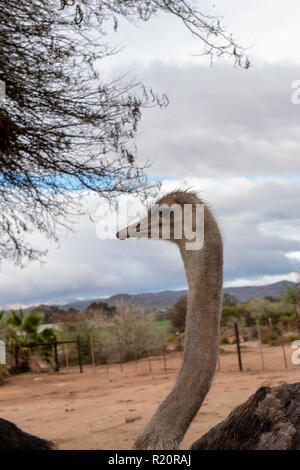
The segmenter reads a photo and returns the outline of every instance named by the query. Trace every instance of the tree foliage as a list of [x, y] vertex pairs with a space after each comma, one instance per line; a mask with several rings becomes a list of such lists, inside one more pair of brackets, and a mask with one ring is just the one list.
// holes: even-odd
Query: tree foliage
[[186, 320], [187, 312], [187, 297], [185, 296], [181, 298], [174, 304], [173, 311], [170, 315], [171, 325], [171, 330], [175, 333], [180, 333], [185, 331]]
[[5, 322], [7, 326], [7, 331], [8, 339], [12, 339], [16, 344], [22, 345], [38, 343], [47, 340], [47, 341], [54, 336], [54, 331], [50, 328], [46, 328], [39, 333], [39, 328], [43, 321], [43, 316], [34, 312], [31, 312], [26, 316], [21, 308], [18, 313], [14, 310], [10, 311], [5, 319]]
[[6, 325], [4, 317], [4, 311], [0, 312], [0, 340], [5, 340], [6, 336]]
[[89, 336], [92, 332], [92, 326], [87, 320], [86, 316], [82, 312], [73, 310], [73, 312], [68, 311], [64, 311], [53, 315], [52, 319], [59, 327], [59, 331], [58, 333], [59, 339], [68, 340], [75, 340], [78, 335], [82, 338], [84, 337], [88, 340]]
[[137, 163], [134, 141], [143, 108], [155, 105], [166, 106], [167, 99], [156, 95], [137, 81], [124, 76], [105, 81], [99, 71], [101, 61], [119, 51], [106, 43], [105, 28], [113, 22], [113, 29], [118, 29], [118, 18], [123, 17], [131, 21], [147, 21], [159, 11], [172, 14], [182, 21], [203, 47], [201, 53], [206, 54], [212, 59], [216, 56], [231, 56], [238, 64], [247, 68], [249, 63], [243, 51], [221, 25], [218, 18], [203, 14], [190, 1], [178, 0], [21, 0], [0, 0], [0, 79], [6, 83], [6, 99], [0, 106], [0, 259], [8, 259], [20, 264], [24, 260], [40, 259], [44, 251], [33, 246], [27, 234], [35, 229], [55, 239], [58, 225], [69, 225], [73, 215], [85, 210], [81, 204], [83, 195], [91, 191], [112, 201], [121, 194], [146, 195], [157, 187], [145, 177], [145, 166]]
[[295, 286], [287, 286], [287, 287], [283, 295], [283, 299], [287, 302], [291, 304], [296, 306], [299, 302], [300, 304], [300, 284], [296, 284]]
[[227, 325], [232, 327], [235, 322], [240, 322], [245, 323], [248, 316], [245, 307], [241, 306], [227, 306], [225, 305], [222, 310], [221, 325], [223, 326]]
[[138, 358], [146, 354], [147, 350], [153, 353], [155, 349], [159, 349], [160, 341], [157, 331], [154, 331], [152, 327], [154, 321], [154, 317], [150, 315], [146, 315], [141, 308], [121, 301], [116, 307], [116, 313], [109, 319], [102, 323], [106, 329], [107, 337], [108, 355], [118, 355], [117, 359], [123, 362]]
[[[15, 371], [23, 370], [25, 371], [29, 369], [28, 363], [30, 355], [30, 351], [27, 346], [36, 344], [52, 342], [55, 336], [55, 331], [51, 328], [46, 328], [39, 332], [39, 328], [43, 321], [43, 316], [34, 312], [31, 312], [26, 316], [21, 308], [18, 312], [11, 310], [4, 319], [6, 328], [5, 333], [6, 339], [8, 343], [8, 350], [10, 354], [15, 356]], [[51, 356], [51, 346], [41, 346], [40, 352], [42, 357], [49, 360]]]
[[43, 323], [47, 324], [51, 323], [55, 323], [55, 321], [53, 321], [53, 317], [55, 320], [55, 316], [60, 314], [64, 314], [66, 312], [58, 306], [54, 305], [52, 305], [40, 304], [32, 309], [30, 313], [35, 313], [39, 315], [42, 315], [43, 319]]
[[300, 332], [300, 283], [298, 283], [294, 286], [288, 286], [285, 291], [283, 295], [283, 300], [292, 305], [293, 305], [296, 311], [296, 325], [297, 323], [298, 335]]
[[238, 300], [236, 296], [230, 293], [226, 292], [225, 292], [223, 296], [223, 306], [229, 306], [227, 307], [236, 306], [238, 305]]
[[88, 318], [93, 318], [99, 315], [104, 317], [102, 318], [111, 318], [115, 315], [116, 311], [116, 307], [114, 306], [110, 306], [105, 302], [100, 302], [92, 302], [88, 307], [86, 310], [86, 314]]
[[290, 304], [283, 299], [279, 299], [275, 302], [274, 299], [263, 298], [265, 299], [252, 299], [247, 302], [240, 305], [232, 306], [223, 306], [221, 322], [221, 326], [232, 326], [235, 321], [237, 321], [243, 325], [248, 326], [254, 326], [257, 320], [262, 326], [276, 326], [278, 323], [280, 327], [288, 324], [290, 329], [294, 323], [295, 311], [294, 306]]

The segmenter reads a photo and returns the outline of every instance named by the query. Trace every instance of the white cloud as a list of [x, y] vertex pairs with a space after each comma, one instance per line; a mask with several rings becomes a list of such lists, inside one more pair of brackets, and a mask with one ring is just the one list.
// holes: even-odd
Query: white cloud
[[298, 262], [300, 262], [300, 251], [296, 251], [298, 252], [291, 252], [286, 254], [287, 257]]
[[[1, 273], [0, 294], [3, 304], [17, 303], [24, 304], [34, 302], [72, 300], [79, 297], [92, 298], [123, 292], [133, 293], [186, 287], [185, 273], [177, 246], [164, 241], [138, 240], [99, 240], [96, 234], [96, 224], [87, 218], [81, 218], [75, 233], [62, 238], [60, 248], [50, 247], [47, 263], [42, 267], [37, 263], [33, 263], [23, 270], [3, 262]], [[262, 221], [275, 220], [279, 228], [280, 224], [299, 224], [299, 219], [295, 219], [295, 213], [298, 209], [297, 202], [300, 198], [300, 177], [294, 179], [273, 177], [265, 178], [199, 178], [191, 177], [184, 180], [180, 179], [164, 181], [163, 190], [168, 191], [188, 185], [199, 191], [200, 195], [209, 203], [221, 227], [225, 244], [225, 285], [259, 284], [280, 279], [294, 279], [297, 263], [290, 253], [300, 252], [300, 240], [291, 240], [285, 232], [279, 233], [261, 229]], [[274, 206], [274, 196], [279, 203]]]
[[[266, 285], [278, 282], [283, 280], [281, 275], [274, 275], [272, 276], [263, 276], [257, 279], [250, 280], [245, 278], [241, 278], [234, 281], [229, 282], [225, 283], [225, 287], [234, 287], [251, 286], [255, 286]], [[292, 273], [285, 275], [284, 280], [286, 281], [297, 282], [298, 279], [296, 274], [295, 273]]]
[[277, 65], [265, 65], [246, 71], [228, 66], [209, 67], [190, 65], [183, 67], [169, 66], [157, 63], [144, 70], [140, 68], [139, 75], [145, 78], [146, 83], [151, 83], [156, 91], [163, 93], [167, 92], [170, 99], [170, 106], [163, 110], [157, 108], [145, 111], [139, 141], [140, 154], [145, 160], [150, 159], [154, 162], [150, 174], [172, 177], [188, 177], [192, 174], [202, 177], [214, 177], [251, 176], [277, 174], [300, 174], [299, 141], [300, 105], [293, 104], [291, 100], [291, 85], [299, 73], [296, 66], [284, 67]]
[[[118, 35], [108, 35], [125, 47], [124, 52], [106, 61], [101, 75], [129, 70], [161, 93], [168, 93], [171, 105], [166, 109], [145, 110], [139, 139], [140, 161], [150, 159], [155, 161], [148, 174], [172, 178], [164, 182], [164, 190], [170, 190], [182, 185], [195, 187], [213, 208], [221, 227], [225, 242], [225, 279], [227, 286], [273, 282], [284, 278], [294, 280], [300, 249], [300, 216], [299, 212], [300, 186], [299, 130], [300, 107], [291, 103], [292, 81], [300, 79], [298, 45], [300, 4], [294, 0], [288, 3], [254, 0], [248, 4], [231, 0], [224, 2], [216, 0], [214, 10], [224, 15], [224, 22], [239, 40], [246, 45], [255, 44], [249, 52], [253, 57], [253, 68], [246, 71], [218, 62], [210, 69], [206, 58], [193, 57], [188, 53], [198, 51], [197, 43], [176, 19], [163, 15], [137, 28], [122, 21]], [[138, 241], [99, 240], [96, 235], [96, 225], [87, 218], [81, 218], [76, 227], [76, 233], [62, 236], [59, 248], [35, 233], [31, 239], [50, 250], [44, 266], [34, 262], [23, 270], [4, 262], [0, 268], [0, 297], [2, 305], [68, 301], [79, 297], [90, 298], [124, 292], [135, 292], [182, 288], [187, 285], [179, 252], [175, 246], [162, 241]]]

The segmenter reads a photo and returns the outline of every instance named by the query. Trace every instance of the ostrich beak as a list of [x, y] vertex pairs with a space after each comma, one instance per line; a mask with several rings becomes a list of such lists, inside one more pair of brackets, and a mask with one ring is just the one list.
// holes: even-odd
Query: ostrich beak
[[139, 221], [132, 224], [116, 233], [116, 237], [121, 240], [124, 240], [128, 238], [149, 238], [148, 233], [149, 232], [148, 227], [148, 217], [145, 217]]
[[116, 233], [116, 238], [121, 239], [119, 240], [123, 240], [127, 238], [128, 238], [128, 232], [127, 228], [121, 230]]

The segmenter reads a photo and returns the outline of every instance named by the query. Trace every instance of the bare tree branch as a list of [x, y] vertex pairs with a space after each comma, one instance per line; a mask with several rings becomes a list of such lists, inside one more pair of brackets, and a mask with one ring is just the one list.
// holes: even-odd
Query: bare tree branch
[[73, 215], [82, 212], [82, 197], [92, 191], [101, 197], [112, 201], [121, 194], [132, 194], [145, 197], [157, 188], [157, 184], [148, 180], [145, 175], [147, 165], [139, 165], [136, 158], [135, 137], [143, 108], [154, 106], [165, 107], [168, 103], [166, 96], [160, 97], [139, 82], [123, 76], [110, 81], [102, 81], [98, 62], [119, 51], [107, 44], [104, 26], [113, 18], [113, 29], [118, 29], [118, 17], [122, 16], [131, 21], [146, 21], [160, 11], [176, 15], [198, 40], [211, 60], [216, 56], [232, 56], [239, 65], [248, 67], [243, 51], [221, 26], [218, 18], [202, 14], [191, 2], [180, 0], [23, 0], [0, 0], [0, 79], [6, 83], [6, 100], [0, 104], [0, 259], [8, 259], [20, 264], [25, 260], [40, 259], [44, 252], [31, 246], [28, 233], [37, 230], [55, 239], [58, 225], [68, 225]]

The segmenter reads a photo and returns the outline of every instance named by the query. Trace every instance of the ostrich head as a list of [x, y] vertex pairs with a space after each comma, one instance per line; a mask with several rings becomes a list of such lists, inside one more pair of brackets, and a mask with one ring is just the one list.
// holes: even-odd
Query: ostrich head
[[[181, 246], [184, 243], [189, 245], [191, 249], [198, 249], [202, 247], [203, 239], [204, 205], [194, 192], [178, 190], [165, 195], [149, 208], [147, 215], [138, 221], [121, 230], [115, 235], [122, 240], [129, 238], [160, 239], [169, 240], [174, 242]], [[194, 240], [194, 248], [191, 248], [193, 244], [191, 240]]]

